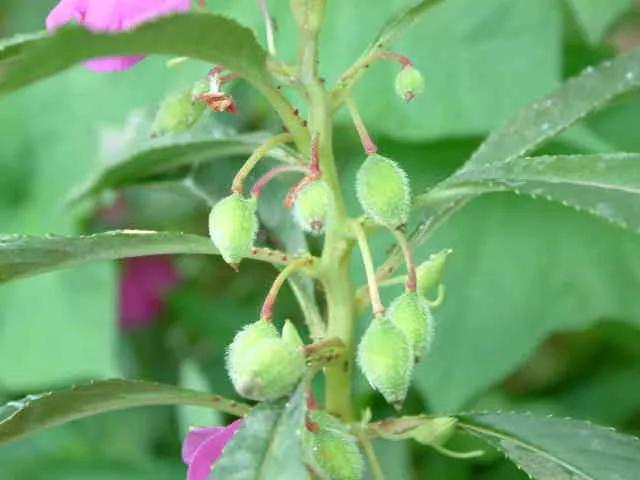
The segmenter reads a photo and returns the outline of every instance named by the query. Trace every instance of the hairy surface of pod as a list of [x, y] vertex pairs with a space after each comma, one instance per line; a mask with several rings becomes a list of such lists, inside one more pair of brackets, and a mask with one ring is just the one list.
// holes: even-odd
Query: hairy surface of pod
[[256, 201], [252, 198], [246, 199], [240, 194], [235, 193], [219, 201], [213, 208], [209, 216], [209, 233], [212, 240], [226, 262], [230, 264], [237, 264], [251, 252], [258, 227], [258, 222], [256, 214]]
[[374, 319], [362, 338], [358, 350], [358, 362], [362, 371], [372, 387], [380, 392], [388, 403], [397, 408], [401, 406], [407, 394], [414, 363], [414, 357], [413, 350], [409, 341], [401, 329], [385, 317], [381, 319]]
[[235, 336], [227, 351], [227, 356], [229, 360], [234, 359], [241, 359], [250, 356], [255, 349], [262, 341], [279, 338], [277, 330], [272, 323], [264, 320], [260, 320], [245, 326]]
[[398, 326], [406, 336], [411, 344], [413, 350], [415, 361], [418, 362], [427, 351], [433, 336], [433, 319], [429, 307], [423, 297], [414, 292], [406, 292], [395, 299], [391, 304], [388, 311], [388, 317], [392, 323]]
[[[257, 342], [251, 351], [241, 350], [230, 348], [227, 358], [227, 369], [232, 382], [238, 393], [246, 398], [258, 401], [269, 401], [277, 399], [290, 393], [300, 380], [305, 370], [305, 360], [302, 351], [281, 338], [261, 340]], [[246, 355], [240, 355], [239, 351], [245, 351]]]
[[183, 132], [191, 128], [201, 117], [206, 108], [201, 102], [194, 102], [191, 91], [185, 91], [166, 98], [160, 106], [153, 123], [152, 131], [154, 135], [158, 136], [173, 133], [178, 133]]
[[364, 462], [355, 438], [350, 434], [347, 426], [338, 419], [323, 411], [313, 410], [309, 412], [309, 419], [317, 425], [319, 429], [315, 432], [307, 432], [306, 439], [315, 465], [329, 480], [359, 480], [363, 477], [364, 467]]
[[418, 266], [416, 270], [417, 282], [417, 289], [419, 293], [424, 294], [440, 284], [447, 257], [451, 254], [452, 250], [450, 249], [446, 249], [434, 254], [431, 254], [429, 258]]
[[411, 193], [408, 179], [406, 173], [399, 167], [397, 163], [383, 156], [373, 154], [368, 157], [357, 172], [356, 187], [358, 199], [365, 212], [377, 223], [392, 229], [399, 227], [407, 222], [410, 210]]
[[395, 90], [399, 97], [406, 101], [411, 101], [416, 96], [423, 93], [425, 84], [423, 76], [420, 71], [412, 66], [406, 66], [397, 74], [395, 82]]
[[328, 213], [330, 206], [331, 193], [327, 185], [324, 181], [318, 180], [307, 185], [299, 192], [294, 204], [293, 209], [294, 217], [299, 226], [306, 231], [315, 235], [323, 234], [325, 227]]

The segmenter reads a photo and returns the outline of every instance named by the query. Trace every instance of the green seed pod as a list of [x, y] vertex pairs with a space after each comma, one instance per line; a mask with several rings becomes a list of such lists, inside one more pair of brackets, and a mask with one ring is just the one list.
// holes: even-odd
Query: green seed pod
[[371, 386], [382, 394], [387, 402], [398, 408], [402, 405], [407, 394], [414, 363], [413, 352], [410, 342], [400, 328], [386, 318], [374, 319], [362, 338], [358, 350], [358, 362], [361, 369]]
[[425, 84], [424, 78], [419, 70], [418, 70], [412, 66], [406, 66], [397, 74], [395, 82], [395, 89], [397, 94], [405, 101], [411, 101], [416, 96], [423, 93]]
[[359, 202], [369, 217], [379, 224], [394, 229], [406, 223], [410, 212], [411, 191], [406, 173], [394, 161], [374, 153], [368, 157], [362, 165], [357, 174], [356, 190]]
[[256, 203], [253, 198], [245, 199], [241, 194], [235, 193], [218, 202], [213, 208], [209, 216], [209, 233], [212, 240], [226, 262], [233, 265], [239, 264], [251, 251], [258, 228], [258, 222], [256, 214]]
[[282, 332], [282, 339], [291, 345], [296, 348], [303, 346], [303, 342], [295, 326], [288, 318], [285, 322]]
[[315, 235], [323, 234], [330, 205], [331, 193], [327, 185], [324, 181], [319, 180], [311, 183], [306, 186], [299, 192], [294, 204], [293, 209], [294, 218], [300, 227], [304, 230]]
[[241, 359], [250, 356], [255, 349], [262, 341], [279, 338], [278, 332], [271, 322], [260, 320], [243, 327], [241, 331], [237, 333], [228, 349], [227, 358], [237, 358]]
[[258, 401], [271, 401], [284, 396], [293, 390], [302, 377], [306, 366], [304, 356], [300, 349], [279, 338], [259, 341], [251, 351], [242, 356], [238, 354], [238, 349], [231, 348], [227, 357], [227, 369], [232, 382], [238, 393], [246, 398]]
[[448, 255], [453, 251], [450, 249], [446, 249], [434, 254], [431, 254], [429, 258], [417, 267], [416, 271], [417, 281], [417, 289], [419, 293], [423, 295], [440, 284], [443, 272]]
[[395, 299], [390, 306], [388, 312], [388, 319], [399, 327], [406, 336], [412, 346], [415, 360], [417, 363], [426, 352], [433, 337], [433, 318], [428, 305], [424, 298], [414, 292], [406, 292]]
[[308, 412], [309, 420], [317, 425], [318, 430], [313, 432], [306, 432], [305, 441], [311, 454], [312, 463], [328, 480], [359, 480], [363, 477], [364, 462], [355, 438], [351, 435], [347, 426], [335, 417], [323, 411], [312, 410]]
[[206, 108], [206, 106], [200, 102], [194, 102], [191, 89], [171, 96], [165, 99], [161, 104], [155, 118], [152, 129], [153, 135], [158, 136], [174, 133], [180, 133], [189, 130], [201, 117]]
[[411, 437], [419, 443], [427, 445], [442, 445], [448, 441], [455, 431], [457, 419], [452, 417], [441, 417], [432, 419], [419, 427], [411, 431]]

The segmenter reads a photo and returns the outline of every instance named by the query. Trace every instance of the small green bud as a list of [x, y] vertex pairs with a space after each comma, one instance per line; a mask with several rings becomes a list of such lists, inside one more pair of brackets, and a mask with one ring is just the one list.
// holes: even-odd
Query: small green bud
[[406, 336], [412, 346], [416, 363], [417, 363], [426, 352], [433, 337], [433, 318], [426, 301], [421, 296], [414, 292], [406, 292], [395, 299], [390, 306], [388, 312], [388, 319], [399, 327]]
[[411, 101], [416, 96], [423, 93], [425, 85], [424, 77], [417, 69], [410, 65], [404, 67], [398, 74], [396, 77], [395, 84], [396, 93], [405, 101]]
[[406, 223], [410, 212], [411, 193], [408, 179], [406, 173], [394, 161], [374, 153], [368, 157], [358, 171], [356, 186], [358, 199], [365, 212], [377, 223], [394, 229]]
[[305, 439], [315, 465], [329, 480], [360, 480], [363, 476], [364, 462], [355, 438], [351, 435], [347, 426], [338, 419], [323, 411], [311, 410], [309, 414], [309, 420], [317, 425], [318, 430], [313, 432], [307, 432]]
[[441, 417], [428, 420], [426, 423], [411, 431], [411, 437], [419, 443], [427, 445], [444, 445], [454, 433], [457, 419], [452, 417]]
[[174, 133], [180, 133], [189, 130], [201, 117], [206, 108], [206, 106], [199, 102], [194, 102], [191, 91], [189, 90], [171, 96], [165, 99], [161, 104], [155, 118], [152, 129], [153, 135], [158, 136]]
[[258, 228], [258, 221], [256, 215], [256, 203], [253, 198], [247, 199], [240, 194], [235, 193], [218, 202], [211, 211], [209, 218], [209, 233], [212, 240], [226, 262], [233, 265], [239, 264], [251, 251]]
[[413, 352], [411, 345], [406, 336], [401, 329], [385, 317], [381, 319], [374, 319], [362, 338], [358, 350], [358, 362], [361, 369], [371, 386], [382, 394], [387, 402], [398, 408], [402, 405], [406, 396], [409, 386], [414, 363]]
[[296, 348], [303, 346], [303, 342], [294, 324], [288, 318], [285, 322], [282, 332], [282, 339], [291, 345]]
[[451, 249], [446, 249], [434, 254], [431, 254], [429, 258], [417, 267], [416, 271], [417, 281], [417, 289], [419, 293], [423, 295], [440, 284], [447, 258], [452, 251]]
[[232, 383], [239, 394], [246, 398], [258, 401], [271, 401], [284, 396], [292, 391], [303, 375], [306, 366], [304, 356], [300, 349], [279, 338], [262, 340], [256, 343], [252, 350], [241, 356], [238, 352], [242, 351], [231, 346], [227, 358], [227, 367]]
[[299, 226], [304, 230], [315, 235], [323, 234], [330, 205], [330, 191], [327, 185], [324, 181], [318, 180], [307, 185], [299, 192], [294, 204], [293, 209], [294, 217]]

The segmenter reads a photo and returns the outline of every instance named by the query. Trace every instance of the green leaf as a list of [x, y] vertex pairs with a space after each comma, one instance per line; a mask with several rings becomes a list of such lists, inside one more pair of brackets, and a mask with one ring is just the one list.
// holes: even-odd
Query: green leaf
[[276, 403], [263, 403], [254, 408], [231, 441], [226, 445], [222, 457], [215, 465], [213, 472], [214, 477], [229, 480], [265, 480], [269, 479], [296, 480], [305, 478], [306, 470], [303, 464], [303, 453], [301, 435], [305, 410], [303, 389], [301, 385], [291, 397]]
[[585, 35], [591, 43], [595, 44], [601, 41], [609, 29], [621, 15], [631, 8], [633, 0], [567, 0], [569, 7], [572, 11]]
[[0, 40], [0, 61], [4, 61], [11, 58], [19, 55], [22, 49], [34, 41], [39, 40], [46, 37], [47, 33], [43, 31], [44, 32], [38, 32], [27, 34], [20, 34], [10, 38]]
[[602, 107], [618, 96], [632, 91], [640, 87], [640, 48], [629, 53], [605, 62], [594, 68], [589, 67], [580, 75], [569, 80], [554, 92], [538, 100], [524, 108], [503, 125], [495, 130], [491, 134], [473, 155], [466, 166], [480, 167], [510, 161], [524, 155], [597, 109]]
[[[501, 163], [482, 166], [469, 165], [444, 182], [432, 195], [455, 196], [456, 192], [469, 192], [484, 193], [492, 191], [512, 190], [516, 192], [557, 201], [565, 205], [594, 214], [623, 227], [640, 231], [640, 154], [620, 154], [573, 155], [545, 156], [521, 158]], [[428, 201], [429, 195], [424, 198]]]
[[264, 83], [266, 54], [257, 42], [252, 31], [225, 17], [206, 13], [188, 13], [164, 17], [144, 24], [134, 30], [116, 34], [92, 33], [79, 26], [67, 26], [46, 37], [38, 38], [29, 37], [21, 43], [12, 43], [10, 48], [13, 53], [19, 48], [19, 54], [8, 62], [0, 63], [0, 92], [8, 92], [42, 78], [50, 76], [89, 58], [110, 55], [149, 54], [162, 54], [191, 57], [209, 62], [222, 64], [256, 84]]
[[[105, 190], [122, 188], [155, 179], [160, 176], [169, 175], [178, 171], [182, 168], [204, 164], [235, 156], [249, 155], [268, 138], [268, 134], [262, 133], [253, 133], [233, 137], [212, 139], [208, 138], [193, 139], [189, 138], [163, 138], [149, 142], [130, 153], [123, 158], [107, 166], [77, 192], [73, 196], [73, 200], [78, 200], [86, 196], [98, 194]], [[289, 163], [296, 161], [295, 155], [288, 147], [280, 146], [275, 148], [269, 153], [270, 157]]]
[[[124, 258], [165, 254], [196, 254], [217, 255], [218, 253], [209, 238], [196, 235], [179, 233], [132, 230], [120, 230], [86, 236], [59, 236], [51, 235], [43, 237], [16, 235], [0, 235], [0, 283], [15, 279], [47, 272], [58, 269], [93, 262]], [[248, 257], [276, 264], [286, 263], [276, 255], [262, 249], [256, 249], [255, 253]]]
[[245, 405], [215, 395], [149, 382], [116, 379], [94, 382], [64, 390], [29, 396], [20, 401], [8, 403], [0, 411], [0, 444], [10, 442], [43, 429], [63, 424], [75, 420], [111, 411], [143, 406], [166, 405], [195, 405], [219, 410], [238, 416], [244, 415], [248, 410]]
[[484, 413], [460, 416], [458, 427], [487, 441], [503, 451], [517, 465], [537, 480], [556, 480], [563, 479], [586, 480], [635, 480], [640, 470], [640, 439], [618, 433], [611, 429], [575, 420], [544, 417], [515, 413]]

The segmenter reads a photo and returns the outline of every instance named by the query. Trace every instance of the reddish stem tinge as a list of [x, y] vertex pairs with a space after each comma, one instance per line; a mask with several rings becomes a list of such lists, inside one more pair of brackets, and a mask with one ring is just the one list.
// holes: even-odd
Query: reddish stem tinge
[[286, 165], [281, 165], [270, 170], [260, 177], [254, 184], [251, 189], [251, 195], [257, 198], [261, 193], [263, 189], [269, 182], [282, 173], [291, 172], [299, 172], [306, 173], [307, 169], [304, 165], [296, 164], [284, 164]]

